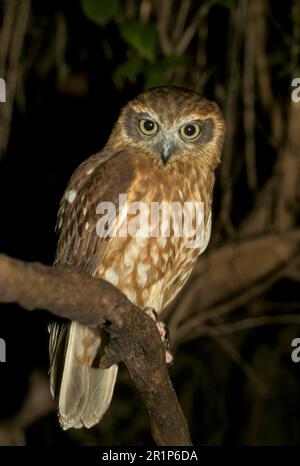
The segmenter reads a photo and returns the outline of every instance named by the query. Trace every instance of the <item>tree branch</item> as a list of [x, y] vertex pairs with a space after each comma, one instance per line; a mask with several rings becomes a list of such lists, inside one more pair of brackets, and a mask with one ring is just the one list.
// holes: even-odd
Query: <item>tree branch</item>
[[179, 404], [165, 364], [165, 351], [154, 321], [145, 313], [141, 311], [128, 300], [119, 290], [109, 283], [101, 279], [97, 279], [70, 267], [50, 267], [37, 263], [27, 263], [0, 254], [0, 302], [17, 302], [26, 310], [43, 309], [49, 311], [57, 316], [78, 321], [91, 327], [104, 326], [110, 336], [110, 341], [105, 354], [101, 361], [101, 367], [107, 367], [116, 361], [123, 361], [128, 368], [132, 381], [137, 388], [148, 412], [153, 437], [158, 445], [191, 445], [187, 424]]

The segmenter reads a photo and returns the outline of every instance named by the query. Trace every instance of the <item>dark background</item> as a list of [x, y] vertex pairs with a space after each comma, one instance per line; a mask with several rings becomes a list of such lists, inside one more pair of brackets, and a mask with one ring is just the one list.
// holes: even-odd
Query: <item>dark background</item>
[[[300, 1], [247, 0], [191, 1], [186, 0], [142, 1], [57, 0], [52, 1], [0, 0], [0, 75], [7, 83], [7, 103], [0, 103], [0, 199], [1, 217], [0, 252], [22, 259], [52, 264], [57, 240], [54, 231], [59, 202], [69, 177], [80, 162], [103, 147], [122, 106], [142, 90], [158, 85], [173, 84], [193, 89], [218, 102], [225, 116], [227, 135], [222, 164], [217, 173], [212, 240], [187, 286], [165, 315], [170, 327], [175, 361], [171, 374], [182, 408], [187, 416], [194, 444], [226, 444], [295, 445], [300, 443], [300, 407], [298, 394], [300, 389], [300, 367], [291, 360], [291, 341], [300, 335], [299, 301], [299, 252], [300, 234], [298, 229], [300, 206], [300, 103], [291, 102], [292, 80], [300, 75]], [[152, 444], [145, 412], [124, 367], [119, 376], [112, 405], [101, 423], [91, 430], [61, 432], [58, 425], [55, 408], [48, 391], [48, 314], [43, 312], [27, 313], [15, 305], [1, 305], [0, 334], [7, 344], [7, 363], [0, 363], [0, 444], [54, 445], [59, 444], [98, 444], [105, 445]]]

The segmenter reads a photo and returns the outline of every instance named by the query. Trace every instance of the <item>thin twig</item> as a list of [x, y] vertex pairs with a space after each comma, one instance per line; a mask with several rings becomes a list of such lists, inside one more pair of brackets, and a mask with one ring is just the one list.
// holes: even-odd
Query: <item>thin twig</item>
[[230, 357], [242, 370], [261, 396], [266, 396], [268, 392], [268, 388], [260, 378], [256, 372], [250, 364], [244, 359], [240, 353], [229, 340], [219, 335], [210, 334], [209, 336], [214, 340], [216, 344], [222, 348]]
[[243, 113], [245, 136], [245, 155], [247, 174], [248, 187], [253, 192], [255, 192], [257, 188], [256, 163], [255, 127], [255, 52], [256, 42], [253, 4], [247, 8], [247, 15], [246, 30], [244, 46], [244, 62], [243, 85], [244, 115]]
[[282, 315], [262, 316], [243, 319], [237, 321], [224, 324], [217, 325], [216, 328], [221, 335], [226, 335], [238, 332], [245, 330], [264, 326], [277, 325], [300, 325], [300, 316], [292, 314], [288, 314], [286, 315]]
[[184, 53], [191, 41], [195, 35], [201, 22], [205, 17], [208, 13], [211, 7], [216, 1], [211, 1], [205, 3], [201, 6], [188, 26], [184, 32], [179, 43], [178, 44], [175, 49], [176, 54], [180, 55]]
[[189, 13], [191, 2], [191, 0], [181, 0], [176, 19], [171, 40], [173, 44], [176, 44], [182, 35], [183, 33], [185, 24]]
[[152, 5], [151, 1], [149, 0], [142, 0], [140, 6], [139, 14], [140, 16], [140, 20], [144, 23], [148, 23], [151, 15]]
[[170, 39], [168, 33], [169, 24], [172, 10], [172, 0], [165, 0], [162, 2], [158, 1], [158, 7], [161, 11], [158, 16], [158, 30], [160, 41], [162, 52], [166, 55], [170, 55], [173, 51]]
[[[186, 336], [191, 335], [191, 331], [194, 338], [199, 336], [196, 329], [201, 328], [202, 324], [218, 319], [238, 308], [246, 304], [251, 300], [260, 295], [281, 277], [290, 264], [287, 264], [286, 267], [276, 271], [270, 276], [266, 277], [262, 282], [257, 284], [246, 290], [242, 293], [228, 301], [215, 306], [202, 312], [198, 312], [195, 316], [190, 318], [184, 322], [177, 328], [172, 327], [172, 338], [177, 344], [180, 342], [186, 341]], [[203, 335], [202, 330], [200, 330], [200, 334]]]
[[15, 9], [17, 4], [17, 0], [6, 0], [4, 7], [4, 14], [0, 32], [0, 45], [1, 43], [0, 52], [0, 77], [5, 77], [6, 64], [8, 53], [13, 27], [15, 15]]
[[231, 20], [232, 36], [232, 40], [229, 49], [229, 76], [226, 94], [225, 110], [226, 132], [226, 136], [223, 154], [223, 159], [220, 174], [221, 187], [222, 191], [221, 206], [221, 211], [217, 224], [219, 236], [223, 228], [229, 237], [234, 235], [234, 230], [231, 219], [233, 185], [232, 162], [233, 158], [235, 133], [237, 125], [237, 112], [238, 106], [237, 102], [241, 83], [241, 67], [239, 57], [243, 32], [245, 27], [245, 12], [246, 0], [239, 0], [239, 5], [237, 10], [232, 12]]

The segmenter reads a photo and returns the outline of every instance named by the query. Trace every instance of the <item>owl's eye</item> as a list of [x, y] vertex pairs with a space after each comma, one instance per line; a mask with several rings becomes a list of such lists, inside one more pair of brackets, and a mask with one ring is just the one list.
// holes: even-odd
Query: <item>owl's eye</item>
[[158, 130], [158, 124], [153, 121], [149, 119], [142, 119], [144, 120], [140, 120], [139, 125], [140, 131], [144, 134], [148, 136], [151, 136], [156, 134]]
[[188, 123], [180, 128], [180, 134], [183, 139], [187, 140], [191, 140], [196, 139], [199, 135], [201, 131], [201, 128], [199, 124], [197, 123]]

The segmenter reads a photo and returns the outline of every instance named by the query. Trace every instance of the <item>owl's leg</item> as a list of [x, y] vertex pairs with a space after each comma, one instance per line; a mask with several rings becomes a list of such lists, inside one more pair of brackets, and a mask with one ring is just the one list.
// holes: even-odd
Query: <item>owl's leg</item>
[[169, 349], [170, 347], [170, 336], [169, 331], [167, 325], [163, 322], [158, 320], [158, 315], [154, 308], [147, 307], [146, 309], [145, 307], [145, 312], [153, 319], [156, 324], [158, 330], [165, 348], [166, 362], [169, 365], [173, 363], [173, 356]]

